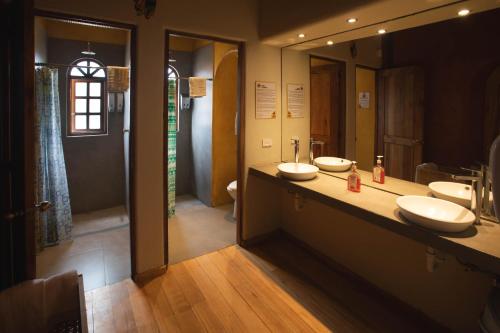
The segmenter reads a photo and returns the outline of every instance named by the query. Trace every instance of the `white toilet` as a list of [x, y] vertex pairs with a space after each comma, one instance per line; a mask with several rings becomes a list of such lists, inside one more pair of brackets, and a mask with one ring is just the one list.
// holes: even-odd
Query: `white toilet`
[[229, 194], [232, 198], [234, 200], [233, 217], [234, 218], [236, 219], [237, 209], [237, 200], [236, 202], [237, 194], [237, 180], [233, 181], [227, 186], [227, 190]]

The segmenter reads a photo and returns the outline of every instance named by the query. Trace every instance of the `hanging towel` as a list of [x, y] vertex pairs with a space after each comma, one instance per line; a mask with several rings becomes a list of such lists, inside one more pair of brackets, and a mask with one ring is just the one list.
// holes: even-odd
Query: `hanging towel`
[[190, 97], [202, 97], [206, 96], [206, 80], [205, 78], [197, 77], [189, 77], [189, 93]]
[[107, 66], [107, 88], [108, 92], [115, 93], [126, 92], [129, 88], [129, 67]]

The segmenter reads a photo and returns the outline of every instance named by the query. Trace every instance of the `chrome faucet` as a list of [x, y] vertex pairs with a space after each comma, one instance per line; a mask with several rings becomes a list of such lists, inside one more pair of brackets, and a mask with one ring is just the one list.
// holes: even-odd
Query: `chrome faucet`
[[476, 196], [476, 201], [475, 214], [476, 218], [475, 220], [475, 224], [480, 225], [481, 223], [480, 221], [482, 208], [483, 190], [484, 169], [482, 166], [481, 170], [474, 170], [463, 168], [460, 169], [472, 172], [472, 176], [464, 176], [452, 175], [452, 179], [457, 180], [471, 181], [472, 185], [472, 189], [474, 189], [475, 184], [475, 192], [472, 190], [471, 193], [471, 210], [472, 208], [472, 204], [474, 200], [474, 192]]
[[295, 163], [299, 163], [299, 139], [291, 139], [292, 143], [294, 146], [294, 151]]
[[309, 160], [309, 164], [313, 165], [314, 163], [314, 149], [313, 149], [315, 145], [319, 145], [321, 146], [321, 150], [323, 150], [324, 141], [316, 141], [312, 138], [310, 138], [310, 143]]

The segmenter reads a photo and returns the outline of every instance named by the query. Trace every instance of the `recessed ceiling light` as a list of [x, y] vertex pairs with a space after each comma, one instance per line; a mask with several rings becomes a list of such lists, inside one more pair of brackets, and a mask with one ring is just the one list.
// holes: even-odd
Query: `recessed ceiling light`
[[378, 34], [385, 34], [386, 32], [386, 30], [384, 29], [379, 29], [378, 32]]
[[470, 12], [470, 10], [468, 9], [462, 9], [458, 11], [458, 15], [464, 17], [462, 16], [467, 16]]
[[353, 17], [354, 18], [348, 18], [346, 21], [351, 24], [355, 23], [359, 20], [358, 19]]
[[304, 38], [305, 36], [305, 34], [303, 33], [301, 33], [299, 34], [298, 35], [299, 38]]
[[335, 43], [333, 41], [329, 40], [329, 42], [328, 40], [326, 44], [328, 45], [332, 45]]

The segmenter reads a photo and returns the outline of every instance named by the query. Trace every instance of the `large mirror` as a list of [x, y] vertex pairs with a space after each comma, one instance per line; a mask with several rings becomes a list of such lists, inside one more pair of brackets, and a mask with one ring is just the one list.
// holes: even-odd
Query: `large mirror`
[[[371, 174], [378, 155], [383, 155], [383, 164], [387, 176], [426, 185], [435, 180], [450, 180], [452, 174], [462, 173], [461, 167], [470, 168], [488, 164], [489, 147], [500, 131], [500, 46], [495, 37], [500, 29], [500, 9], [494, 9], [454, 18], [419, 26], [414, 21], [409, 27], [392, 23], [392, 29], [380, 24], [330, 36], [282, 48], [282, 161], [293, 161], [295, 156], [294, 139], [299, 139], [300, 145], [299, 153], [301, 162], [310, 163], [310, 157], [327, 156], [356, 161], [359, 169], [366, 172], [367, 177]], [[330, 172], [336, 177], [344, 174]]]

